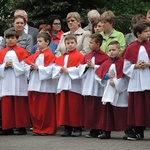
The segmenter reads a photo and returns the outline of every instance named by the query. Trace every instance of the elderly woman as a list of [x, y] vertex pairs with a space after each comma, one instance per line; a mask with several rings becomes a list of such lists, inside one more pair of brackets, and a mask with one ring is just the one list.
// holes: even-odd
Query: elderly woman
[[[33, 40], [31, 35], [25, 33], [24, 31], [24, 27], [26, 23], [26, 20], [23, 16], [19, 15], [17, 16], [15, 16], [13, 20], [14, 29], [19, 33], [19, 38], [17, 44], [19, 46], [26, 49], [30, 54], [33, 46]], [[4, 39], [2, 43], [2, 48], [5, 48], [6, 46], [6, 40], [4, 36]], [[10, 29], [12, 29], [11, 27]]]
[[85, 55], [86, 53], [87, 55], [90, 51], [88, 44], [89, 46], [89, 38], [90, 32], [88, 31], [83, 30], [81, 27], [81, 20], [80, 16], [78, 12], [72, 12], [68, 13], [66, 18], [68, 26], [68, 28], [71, 30], [63, 34], [57, 48], [55, 52], [56, 57], [58, 57], [65, 53], [66, 52], [66, 48], [64, 42], [64, 40], [65, 36], [71, 33], [76, 35], [77, 39], [77, 47], [76, 47], [78, 51]]

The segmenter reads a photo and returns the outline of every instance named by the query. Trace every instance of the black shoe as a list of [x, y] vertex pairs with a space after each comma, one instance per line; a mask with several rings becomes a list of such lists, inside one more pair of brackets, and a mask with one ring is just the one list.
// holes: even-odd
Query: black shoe
[[0, 133], [0, 135], [14, 135], [14, 133], [13, 129], [9, 129], [5, 130], [1, 130], [3, 131]]
[[71, 136], [76, 137], [78, 137], [82, 135], [82, 130], [83, 132], [82, 127], [74, 127], [74, 129], [71, 135]]
[[19, 128], [17, 135], [23, 135], [27, 134], [26, 128]]
[[99, 131], [101, 130], [92, 129], [89, 134], [85, 135], [86, 138], [97, 138], [99, 136], [97, 135], [103, 134]]
[[67, 137], [71, 136], [72, 132], [71, 130], [64, 129], [63, 133], [60, 135], [63, 137]]
[[103, 133], [98, 136], [98, 138], [103, 139], [110, 139], [111, 137], [111, 132], [109, 131], [104, 131]]
[[82, 131], [73, 131], [71, 135], [71, 136], [76, 137], [78, 137], [82, 135]]
[[130, 129], [125, 131], [124, 130], [125, 134], [123, 137], [123, 139], [127, 140], [128, 137], [134, 133], [133, 129]]
[[132, 133], [134, 134], [130, 134], [127, 138], [127, 140], [134, 140], [132, 141], [137, 140], [138, 140], [142, 139], [140, 135], [141, 134]]

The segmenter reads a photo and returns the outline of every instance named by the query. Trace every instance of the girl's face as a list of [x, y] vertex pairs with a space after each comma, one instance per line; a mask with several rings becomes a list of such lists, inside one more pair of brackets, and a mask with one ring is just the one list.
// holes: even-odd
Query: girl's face
[[21, 18], [16, 18], [14, 22], [14, 26], [16, 31], [23, 31], [24, 29], [25, 24], [23, 19]]
[[37, 46], [39, 50], [42, 50], [48, 47], [49, 43], [49, 41], [45, 41], [44, 38], [40, 37], [41, 38], [37, 38]]
[[77, 44], [75, 40], [73, 39], [69, 39], [65, 41], [65, 45], [67, 49], [67, 51], [72, 51], [76, 48]]
[[95, 33], [99, 33], [103, 31], [103, 25], [100, 21], [98, 24], [94, 26], [94, 29]]

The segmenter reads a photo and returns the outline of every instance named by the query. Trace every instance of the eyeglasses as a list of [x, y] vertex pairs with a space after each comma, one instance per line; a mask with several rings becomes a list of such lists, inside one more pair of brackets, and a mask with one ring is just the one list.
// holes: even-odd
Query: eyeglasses
[[53, 25], [57, 26], [61, 26], [61, 23], [53, 23]]
[[70, 19], [72, 20], [67, 20], [67, 23], [73, 22], [77, 21], [74, 19]]

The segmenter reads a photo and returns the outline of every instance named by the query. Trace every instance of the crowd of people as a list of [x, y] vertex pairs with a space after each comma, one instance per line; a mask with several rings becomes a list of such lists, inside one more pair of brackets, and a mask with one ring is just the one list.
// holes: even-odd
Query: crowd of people
[[13, 135], [16, 128], [17, 130], [17, 135], [24, 135], [28, 133], [26, 129], [32, 126], [33, 136], [44, 135], [50, 135], [55, 134], [60, 126], [64, 127], [61, 136], [66, 137], [70, 136], [77, 137], [82, 136], [82, 131], [87, 129], [91, 131], [84, 137], [89, 138], [111, 139], [111, 131], [124, 131], [123, 139], [132, 140], [139, 140], [144, 138], [144, 130], [150, 126], [150, 82], [149, 78], [150, 74], [150, 11], [148, 11], [146, 16], [138, 15], [133, 16], [131, 20], [132, 28], [132, 32], [126, 35], [115, 29], [116, 22], [116, 18], [113, 12], [109, 10], [101, 14], [96, 10], [89, 11], [87, 15], [89, 23], [85, 28], [81, 28], [81, 15], [77, 12], [69, 12], [66, 17], [66, 21], [69, 29], [68, 33], [62, 31], [62, 18], [58, 15], [50, 15], [46, 21], [39, 24], [39, 29], [31, 27], [27, 24], [28, 19], [27, 14], [24, 10], [16, 10], [14, 13], [13, 26], [4, 32], [4, 36], [2, 40], [0, 54], [0, 86], [2, 129], [0, 135]]

